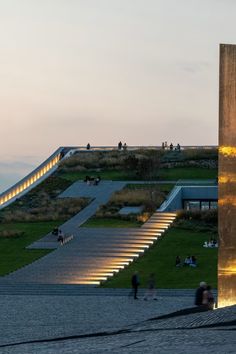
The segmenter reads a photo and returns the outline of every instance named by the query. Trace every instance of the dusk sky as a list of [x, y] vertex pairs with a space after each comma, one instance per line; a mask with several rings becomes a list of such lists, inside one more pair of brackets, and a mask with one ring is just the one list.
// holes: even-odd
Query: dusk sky
[[231, 0], [41, 0], [0, 0], [0, 105], [1, 127], [0, 152], [0, 190], [23, 176], [60, 146], [75, 145], [115, 145], [121, 140], [129, 145], [160, 145], [163, 140], [184, 145], [216, 145], [218, 140], [218, 89], [219, 43], [236, 43], [236, 1]]

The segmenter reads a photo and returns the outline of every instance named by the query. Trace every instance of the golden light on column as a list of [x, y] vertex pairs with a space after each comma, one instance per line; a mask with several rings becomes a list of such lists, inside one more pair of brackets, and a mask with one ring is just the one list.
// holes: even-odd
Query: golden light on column
[[219, 195], [218, 199], [219, 221], [219, 246], [218, 269], [218, 306], [221, 307], [236, 304], [236, 93], [236, 45], [220, 45], [220, 93], [219, 116]]

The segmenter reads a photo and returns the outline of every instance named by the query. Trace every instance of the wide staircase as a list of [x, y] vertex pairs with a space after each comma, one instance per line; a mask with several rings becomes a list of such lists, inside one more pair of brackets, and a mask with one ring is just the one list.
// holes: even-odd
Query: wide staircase
[[143, 255], [148, 248], [161, 237], [174, 221], [176, 217], [176, 213], [155, 212], [149, 220], [141, 228], [95, 228], [78, 228], [72, 240], [67, 244], [57, 249], [51, 253], [35, 262], [10, 274], [2, 279], [5, 283], [12, 284], [20, 283], [33, 284], [70, 284], [91, 285], [96, 286], [127, 266], [138, 257]]

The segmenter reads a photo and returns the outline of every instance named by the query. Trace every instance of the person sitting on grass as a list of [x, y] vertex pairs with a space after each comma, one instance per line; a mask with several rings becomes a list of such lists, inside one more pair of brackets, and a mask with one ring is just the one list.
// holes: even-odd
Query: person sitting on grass
[[191, 257], [189, 256], [187, 256], [184, 261], [184, 266], [189, 266], [191, 262]]
[[58, 236], [59, 231], [58, 227], [55, 227], [52, 232], [53, 235]]
[[191, 256], [191, 261], [189, 265], [192, 267], [197, 267], [196, 261], [197, 263], [197, 261], [195, 256]]
[[176, 256], [175, 265], [176, 267], [180, 267], [181, 265], [181, 260], [179, 256]]

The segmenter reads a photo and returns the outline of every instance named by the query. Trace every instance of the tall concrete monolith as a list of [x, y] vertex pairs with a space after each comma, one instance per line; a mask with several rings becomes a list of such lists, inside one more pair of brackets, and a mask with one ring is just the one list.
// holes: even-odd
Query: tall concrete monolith
[[219, 201], [218, 203], [219, 207], [219, 243], [218, 266], [218, 307], [236, 304], [236, 45], [220, 44], [220, 71], [219, 94]]

